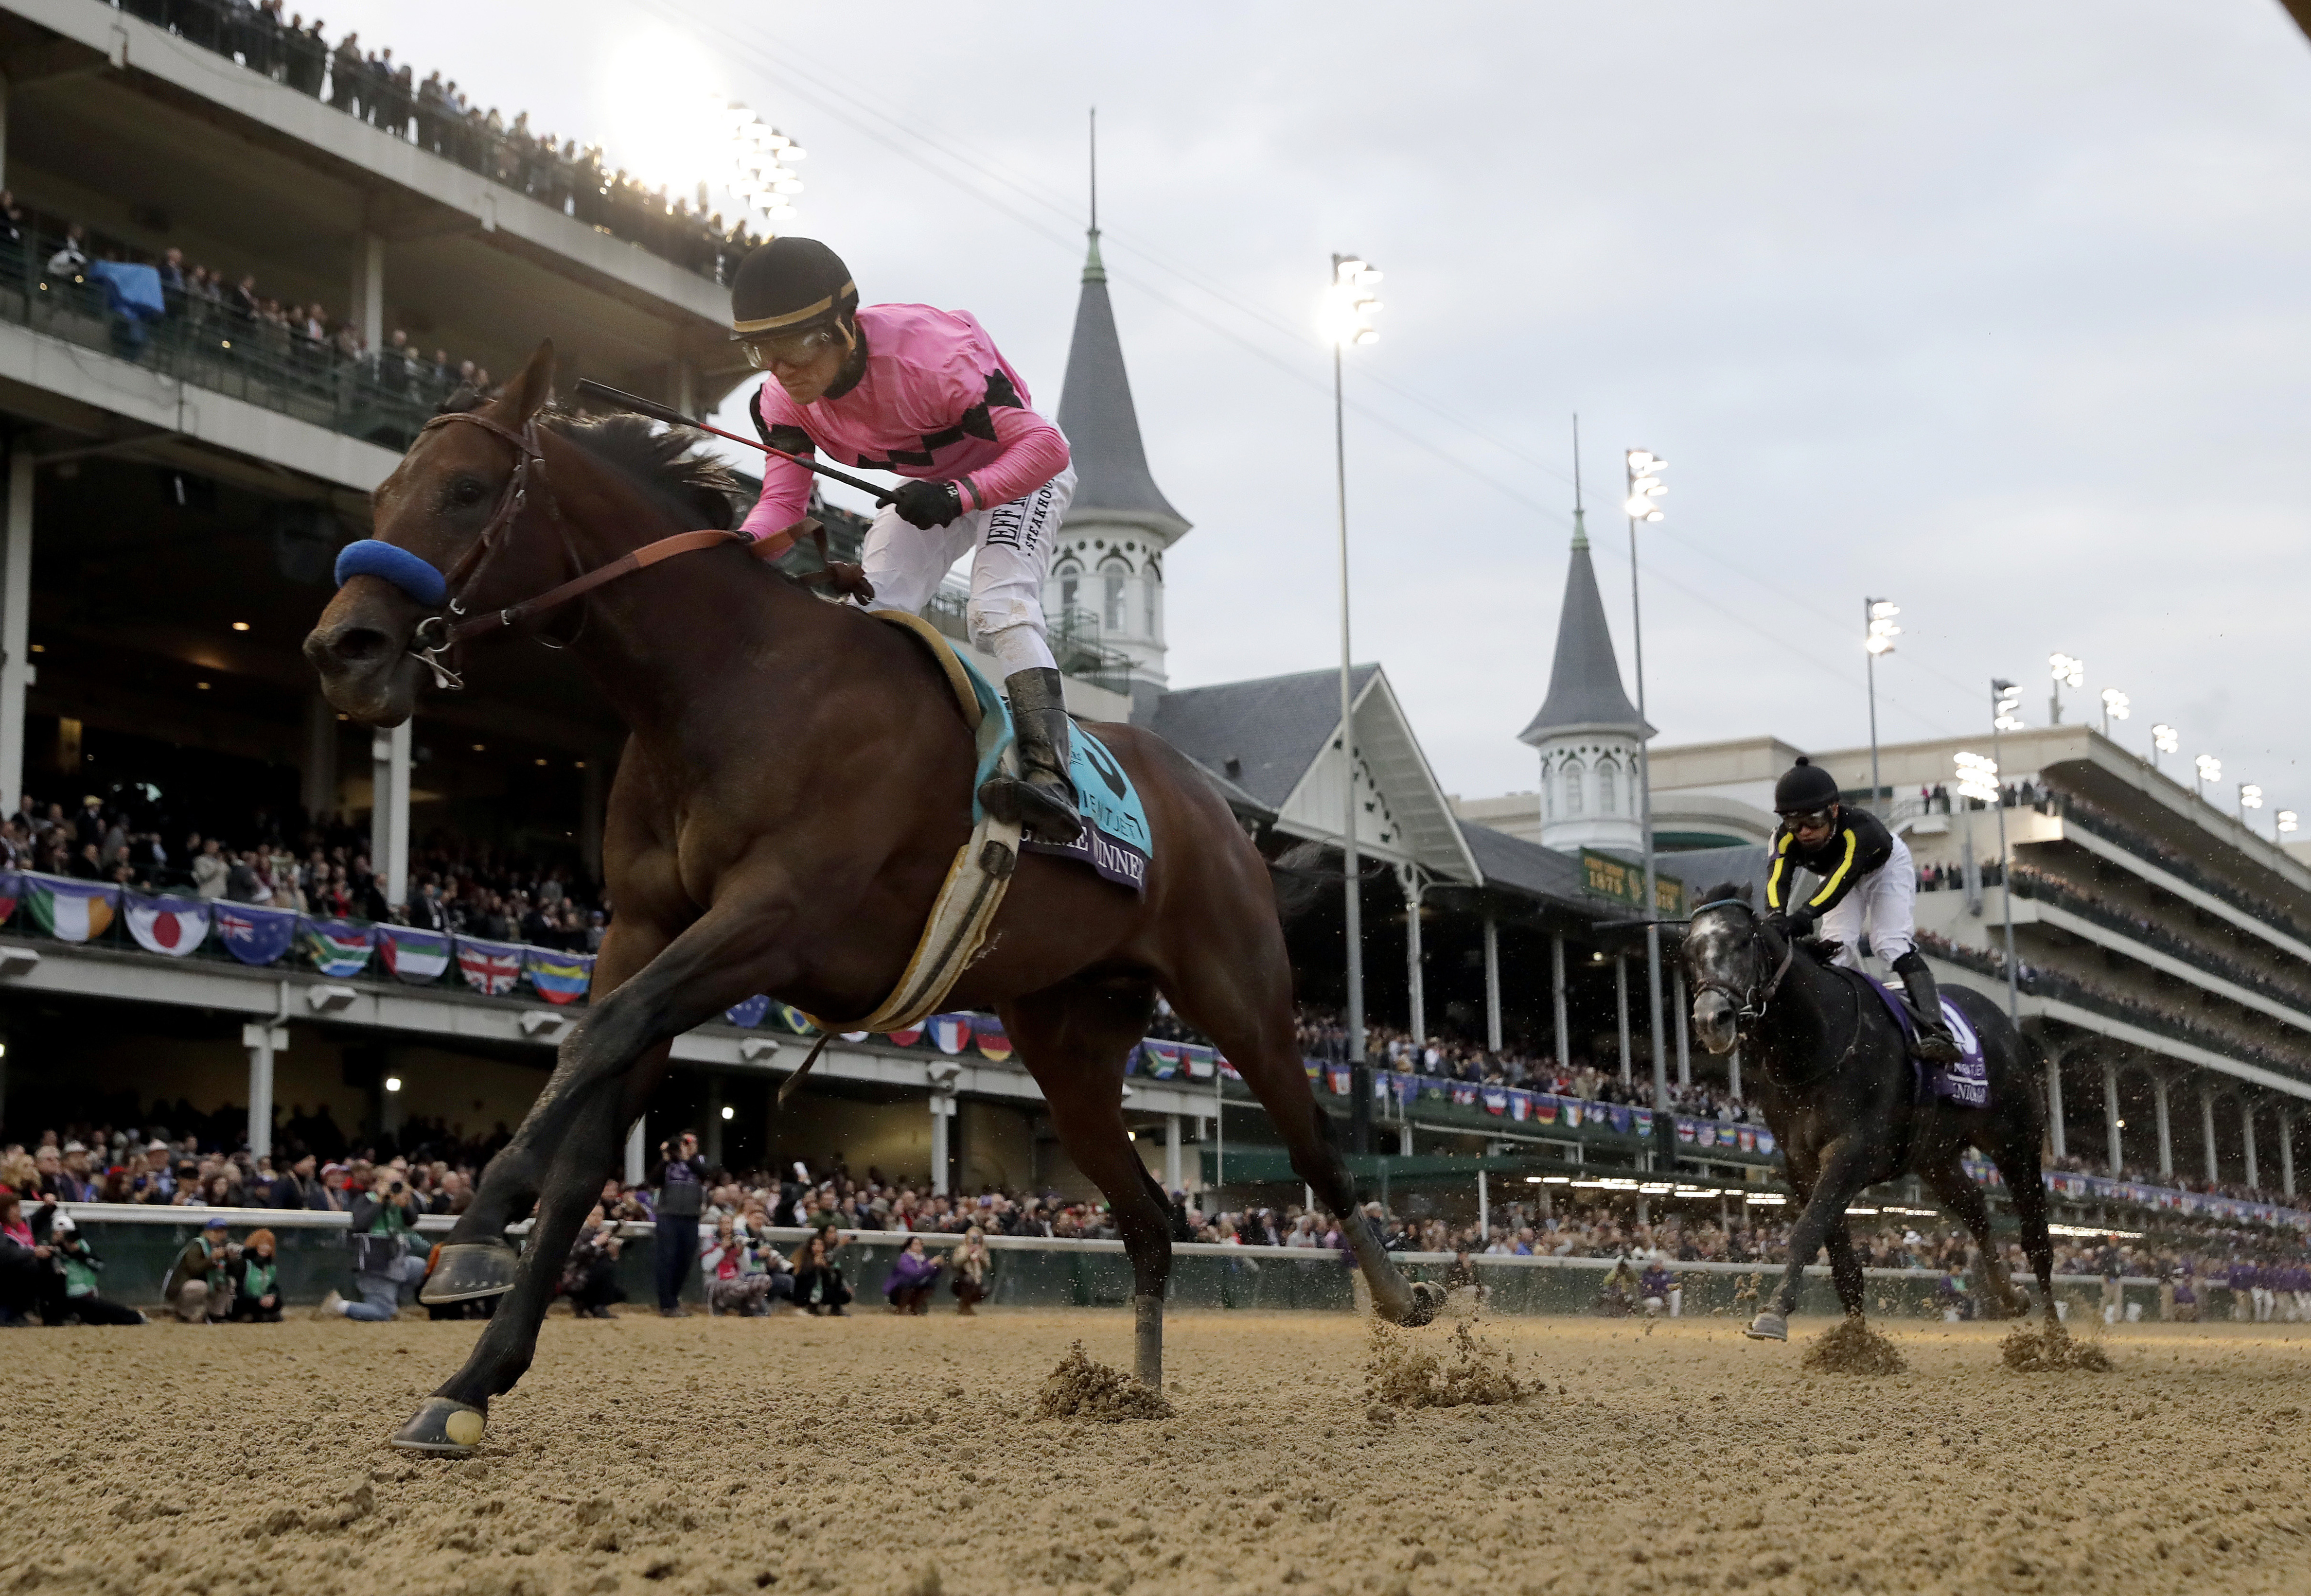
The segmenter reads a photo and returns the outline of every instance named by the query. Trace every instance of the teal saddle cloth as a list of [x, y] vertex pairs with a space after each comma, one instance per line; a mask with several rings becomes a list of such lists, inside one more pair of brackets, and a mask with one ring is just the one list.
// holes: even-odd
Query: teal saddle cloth
[[[1144, 894], [1147, 861], [1152, 855], [1152, 836], [1140, 797], [1128, 772], [1091, 728], [1078, 726], [1070, 740], [1070, 775], [1086, 829], [1073, 843], [1053, 843], [1030, 839], [1022, 844], [1025, 850], [1077, 859], [1108, 880]], [[970, 678], [983, 715], [973, 787], [973, 820], [976, 824], [984, 813], [974, 794], [1009, 759], [1016, 735], [1008, 703], [976, 665], [958, 649], [955, 654]]]

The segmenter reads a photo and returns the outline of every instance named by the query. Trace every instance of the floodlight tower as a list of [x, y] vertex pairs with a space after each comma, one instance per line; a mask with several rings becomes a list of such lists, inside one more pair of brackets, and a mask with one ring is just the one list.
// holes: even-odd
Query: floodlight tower
[[2110, 734], [2110, 724], [2114, 720], [2123, 721], [2128, 719], [2131, 713], [2131, 701], [2128, 694], [2115, 688], [2105, 688], [2100, 694], [2103, 708], [2102, 732], [2106, 738]]
[[2084, 668], [2082, 660], [2058, 650], [2048, 657], [2053, 687], [2050, 693], [2050, 725], [2060, 724], [2062, 690], [2066, 686], [2075, 690], [2082, 686]]
[[1877, 658], [1895, 651], [1894, 639], [1902, 630], [1894, 621], [1900, 613], [1899, 607], [1888, 600], [1865, 597], [1865, 650], [1867, 658], [1869, 710], [1871, 754], [1871, 807], [1877, 809], [1881, 793], [1874, 671]]
[[1371, 1152], [1372, 1082], [1365, 1051], [1361, 936], [1360, 868], [1356, 836], [1356, 750], [1353, 720], [1348, 524], [1346, 489], [1343, 351], [1347, 346], [1374, 344], [1378, 336], [1370, 318], [1382, 308], [1374, 292], [1382, 275], [1357, 256], [1335, 254], [1324, 308], [1327, 336], [1334, 356], [1336, 468], [1339, 521], [1340, 665], [1339, 687], [1343, 794], [1344, 931], [1347, 955], [1347, 1042], [1351, 1079], [1351, 1147], [1358, 1155]]
[[2201, 754], [2194, 761], [2196, 778], [2193, 793], [2203, 800], [2206, 796], [2206, 789], [2219, 784], [2223, 772], [2220, 759], [2211, 754]]
[[2179, 751], [2179, 735], [2176, 728], [2160, 722], [2153, 725], [2151, 762], [2154, 771], [2159, 769], [2159, 754], [2173, 754]]
[[1633, 649], [1637, 692], [1641, 842], [1644, 871], [1649, 1016], [1655, 1111], [1665, 1115], [1670, 1108], [1661, 1021], [1662, 998], [1660, 929], [1649, 759], [1650, 726], [1645, 716], [1646, 699], [1637, 557], [1637, 528], [1640, 522], [1658, 523], [1664, 515], [1655, 501], [1667, 492], [1661, 477], [1667, 462], [1645, 449], [1631, 449], [1626, 455], [1628, 494], [1625, 505], [1629, 531], [1632, 578]]
[[2019, 1027], [2019, 970], [2014, 943], [2010, 866], [2008, 849], [2004, 797], [1998, 774], [2002, 760], [2002, 732], [2021, 728], [2021, 723], [2013, 712], [2020, 702], [2015, 684], [2004, 678], [1992, 679], [1993, 753], [1988, 773], [1993, 800], [1997, 806], [2001, 886], [2009, 993], [2010, 1021]]
[[2256, 783], [2240, 783], [2237, 789], [2239, 817], [2243, 824], [2248, 824], [2247, 811], [2259, 810], [2263, 807], [2264, 798], [2263, 789]]

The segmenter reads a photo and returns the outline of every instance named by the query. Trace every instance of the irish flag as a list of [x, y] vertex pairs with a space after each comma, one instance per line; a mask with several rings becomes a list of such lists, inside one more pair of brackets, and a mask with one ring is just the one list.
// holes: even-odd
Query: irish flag
[[187, 954], [206, 938], [211, 924], [210, 904], [199, 899], [126, 894], [124, 899], [126, 918], [133, 938], [145, 950], [177, 957]]
[[102, 934], [112, 924], [119, 897], [119, 887], [36, 873], [26, 873], [22, 877], [24, 904], [38, 929], [47, 935], [66, 942], [87, 942]]

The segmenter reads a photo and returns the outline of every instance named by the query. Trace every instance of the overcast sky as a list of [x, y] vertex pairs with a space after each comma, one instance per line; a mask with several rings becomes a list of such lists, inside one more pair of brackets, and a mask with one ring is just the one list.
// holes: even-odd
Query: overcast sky
[[1668, 520], [1644, 535], [1650, 711], [1669, 744], [1769, 733], [1824, 748], [1867, 739], [1860, 614], [1865, 594], [1902, 604], [1900, 650], [1880, 667], [1880, 732], [1888, 742], [1981, 728], [1992, 674], [2024, 682], [2026, 720], [2045, 723], [2048, 652], [2083, 657], [2088, 702], [2110, 685], [2132, 694], [2132, 745], [2158, 720], [2284, 805], [2311, 808], [2311, 716], [2302, 708], [2311, 392], [2311, 50], [2273, 0], [1968, 0], [1926, 8], [1786, 0], [1436, 6], [693, 4], [669, 0], [557, 0], [557, 4], [336, 0], [328, 18], [494, 102], [682, 178], [691, 117], [710, 91], [742, 97], [808, 148], [797, 231], [841, 249], [868, 297], [971, 309], [1055, 413], [1081, 261], [1086, 109], [1100, 108], [1102, 213], [1119, 320], [1156, 477], [1195, 528], [1167, 564], [1174, 685], [1324, 667], [1338, 660], [1329, 362], [1313, 319], [1331, 250], [1360, 250], [1386, 272], [1381, 342], [1349, 355], [1356, 653], [1387, 667], [1446, 789], [1474, 796], [1535, 786], [1533, 758], [1513, 737], [1544, 694], [1570, 532], [1571, 414], [1580, 412], [1598, 555], [1626, 676], [1632, 671], [1620, 452], [1643, 444], [1670, 459]]

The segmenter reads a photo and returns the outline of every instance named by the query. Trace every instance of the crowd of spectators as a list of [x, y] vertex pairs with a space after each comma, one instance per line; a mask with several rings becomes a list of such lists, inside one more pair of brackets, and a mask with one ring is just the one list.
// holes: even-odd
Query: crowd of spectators
[[[2294, 1076], [2307, 1068], [2305, 1057], [2205, 1023], [2172, 1005], [2155, 1004], [2097, 981], [2038, 966], [2017, 958], [2016, 984], [2021, 991], [2071, 1002], [2228, 1056], [2267, 1065]], [[1922, 929], [1914, 935], [1918, 946], [1934, 956], [2001, 981], [2007, 977], [2007, 961], [2002, 948], [1977, 948]]]
[[2139, 909], [2110, 900], [2086, 889], [2081, 884], [2028, 863], [2017, 862], [2013, 874], [2016, 896], [2045, 902], [2111, 929], [2229, 981], [2298, 1009], [2311, 1011], [2311, 981], [2222, 954], [2207, 939], [2185, 939]]
[[2056, 810], [2066, 823], [2121, 846], [2155, 866], [2262, 921], [2303, 942], [2311, 943], [2311, 925], [2289, 907], [2246, 890], [2241, 885], [2204, 868], [2184, 851], [2125, 822], [2108, 810], [2071, 793], [2056, 794]]
[[508, 118], [434, 70], [420, 81], [407, 61], [396, 63], [392, 48], [365, 48], [357, 33], [344, 32], [332, 44], [323, 36], [324, 21], [284, 14], [281, 0], [115, 0], [120, 8], [369, 125], [711, 280], [728, 283], [744, 254], [760, 241], [743, 219], [729, 224], [698, 203], [606, 164], [603, 149], [533, 128], [526, 110]]
[[173, 894], [294, 911], [317, 917], [364, 920], [578, 952], [597, 951], [609, 917], [598, 887], [567, 860], [546, 860], [446, 835], [430, 836], [413, 854], [408, 901], [391, 906], [368, 858], [366, 833], [336, 820], [309, 823], [257, 812], [231, 840], [192, 830], [173, 852], [159, 826], [90, 794], [71, 815], [61, 803], [41, 804], [28, 792], [14, 813], [0, 822], [0, 867], [116, 884], [144, 894]]
[[[222, 358], [261, 359], [310, 390], [348, 388], [345, 397], [398, 402], [419, 415], [438, 409], [462, 388], [486, 394], [494, 381], [486, 368], [437, 348], [429, 355], [399, 327], [374, 347], [357, 321], [333, 316], [324, 301], [281, 299], [264, 291], [255, 275], [187, 262], [181, 249], [170, 246], [149, 261], [133, 246], [92, 234], [83, 224], [32, 214], [0, 188], [0, 246], [30, 251], [52, 283], [97, 282], [111, 311], [113, 351], [127, 360], [141, 360], [154, 336], [174, 334], [180, 342]], [[152, 266], [160, 299], [156, 306], [133, 298], [133, 284], [110, 268], [129, 264]]]

